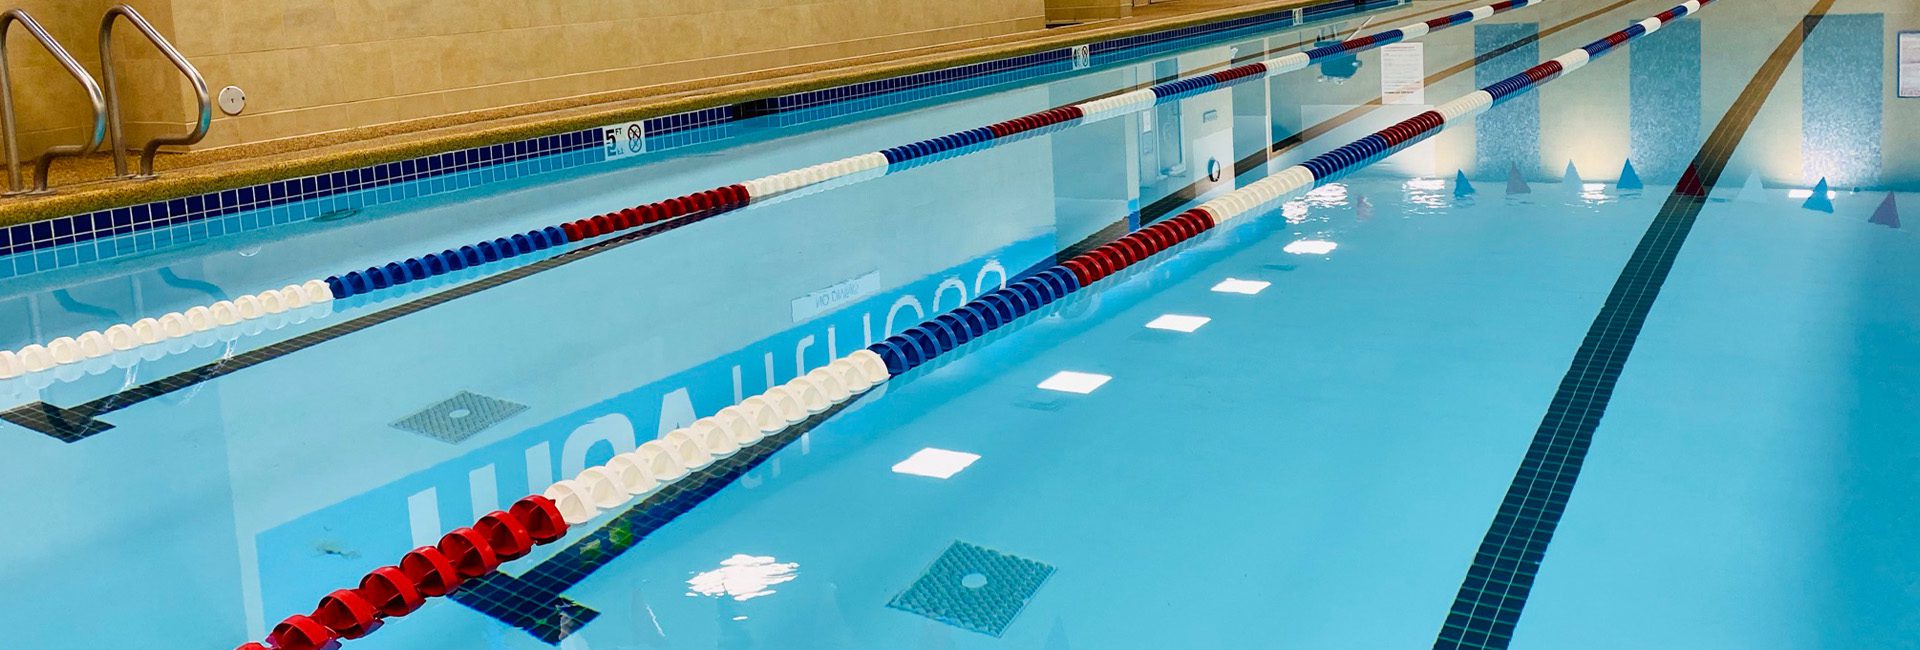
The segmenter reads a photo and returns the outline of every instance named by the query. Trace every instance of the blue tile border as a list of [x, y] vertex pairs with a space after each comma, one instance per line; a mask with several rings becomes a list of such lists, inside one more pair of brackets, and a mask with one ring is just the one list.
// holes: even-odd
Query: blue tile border
[[[333, 212], [468, 188], [505, 179], [603, 160], [601, 129], [595, 128], [513, 142], [477, 147], [356, 169], [299, 177], [258, 185], [0, 228], [0, 257], [0, 278], [45, 270], [49, 261], [60, 267], [61, 257], [89, 257], [88, 248], [56, 248], [73, 244], [97, 242], [89, 255], [98, 260], [150, 250], [149, 244], [177, 243], [308, 219]], [[121, 237], [136, 233], [147, 234], [151, 241]], [[18, 256], [36, 250], [36, 256]]]
[[[349, 210], [471, 188], [511, 179], [606, 161], [605, 128], [596, 127], [512, 142], [470, 148], [372, 166], [319, 174], [132, 206], [126, 206], [0, 228], [0, 280], [310, 219]], [[648, 152], [723, 139], [727, 134], [702, 130], [760, 116], [779, 115], [774, 126], [789, 125], [1076, 69], [1072, 46], [920, 73], [644, 119]], [[1095, 65], [1191, 46], [1194, 39], [1295, 25], [1295, 9], [1279, 9], [1269, 13], [1086, 44]], [[1299, 10], [1309, 22], [1404, 4], [1411, 0], [1333, 0]]]

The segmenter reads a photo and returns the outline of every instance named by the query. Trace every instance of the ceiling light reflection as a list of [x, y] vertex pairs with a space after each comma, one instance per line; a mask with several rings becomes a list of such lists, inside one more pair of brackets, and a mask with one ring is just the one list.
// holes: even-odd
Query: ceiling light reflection
[[1294, 200], [1283, 203], [1282, 210], [1282, 214], [1285, 219], [1290, 222], [1297, 223], [1305, 220], [1308, 215], [1308, 206], [1304, 201]]
[[688, 597], [730, 597], [738, 602], [776, 593], [770, 587], [796, 579], [798, 564], [777, 562], [773, 557], [736, 554], [722, 561], [719, 568], [697, 574], [687, 581], [689, 586]]
[[1286, 245], [1283, 249], [1286, 253], [1302, 255], [1325, 255], [1331, 253], [1339, 246], [1336, 242], [1324, 240], [1297, 240]]
[[1448, 207], [1451, 203], [1451, 195], [1447, 190], [1447, 183], [1446, 179], [1424, 178], [1412, 178], [1403, 184], [1404, 199], [1414, 208], [1407, 212], [1413, 214], [1429, 213], [1433, 210]]
[[1306, 193], [1304, 197], [1310, 204], [1325, 206], [1343, 205], [1348, 197], [1348, 189], [1343, 183], [1331, 183], [1316, 188]]

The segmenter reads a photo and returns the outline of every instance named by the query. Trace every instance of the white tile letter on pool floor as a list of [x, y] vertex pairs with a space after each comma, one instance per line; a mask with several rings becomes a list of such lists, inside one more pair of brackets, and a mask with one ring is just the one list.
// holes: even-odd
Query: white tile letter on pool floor
[[1215, 292], [1244, 294], [1251, 295], [1258, 293], [1269, 287], [1271, 283], [1266, 281], [1246, 280], [1228, 278], [1213, 286], [1211, 290]]
[[1069, 371], [1061, 371], [1041, 382], [1038, 387], [1042, 389], [1083, 394], [1089, 394], [1111, 380], [1110, 376], [1098, 374]]
[[894, 465], [892, 471], [899, 473], [943, 479], [947, 479], [968, 467], [981, 457], [976, 454], [933, 448], [924, 448], [908, 458]]
[[1189, 333], [1193, 332], [1210, 321], [1210, 317], [1169, 314], [1164, 314], [1147, 323], [1146, 327], [1153, 329], [1168, 330]]

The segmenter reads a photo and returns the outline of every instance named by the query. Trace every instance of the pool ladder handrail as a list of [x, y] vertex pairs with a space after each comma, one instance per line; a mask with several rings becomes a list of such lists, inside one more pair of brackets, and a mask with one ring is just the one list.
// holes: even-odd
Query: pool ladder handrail
[[[23, 9], [15, 8], [0, 13], [0, 127], [3, 131], [8, 161], [8, 189], [0, 195], [39, 194], [48, 192], [48, 176], [53, 159], [66, 155], [81, 156], [96, 152], [106, 133], [106, 105], [101, 88], [91, 75]], [[23, 189], [10, 70], [6, 55], [6, 37], [15, 22], [21, 25], [87, 90], [94, 114], [93, 132], [85, 145], [52, 145], [39, 156], [36, 166], [34, 190]]]
[[[193, 65], [134, 8], [123, 3], [109, 8], [103, 17], [100, 29], [100, 57], [103, 75], [107, 116], [116, 177], [146, 179], [154, 178], [153, 163], [160, 147], [166, 145], [190, 145], [200, 142], [210, 130], [212, 104], [204, 78]], [[112, 56], [112, 30], [118, 17], [124, 17], [191, 82], [196, 96], [198, 115], [192, 131], [184, 135], [157, 137], [147, 142], [142, 149], [139, 174], [129, 174], [127, 155]]]

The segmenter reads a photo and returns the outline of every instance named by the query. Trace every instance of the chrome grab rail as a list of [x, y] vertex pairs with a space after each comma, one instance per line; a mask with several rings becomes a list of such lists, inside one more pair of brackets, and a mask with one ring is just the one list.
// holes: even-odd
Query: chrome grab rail
[[[137, 10], [127, 4], [118, 4], [107, 10], [100, 27], [100, 57], [103, 74], [107, 115], [116, 175], [120, 177], [149, 178], [154, 177], [153, 162], [159, 148], [164, 145], [192, 145], [202, 140], [210, 128], [212, 105], [204, 78]], [[123, 16], [136, 27], [193, 85], [199, 110], [194, 129], [186, 135], [154, 138], [143, 146], [139, 175], [129, 175], [128, 170], [122, 120], [116, 89], [117, 85], [112, 58], [112, 30], [117, 18]]]
[[[85, 155], [96, 151], [103, 140], [106, 129], [106, 107], [101, 89], [92, 77], [24, 10], [16, 8], [0, 13], [0, 129], [3, 129], [8, 161], [9, 190], [3, 194], [42, 193], [48, 192], [48, 175], [53, 158], [65, 155]], [[36, 165], [35, 188], [29, 192], [22, 187], [14, 106], [9, 66], [6, 57], [6, 38], [12, 25], [18, 22], [88, 91], [94, 114], [93, 131], [86, 145], [58, 145], [50, 147], [40, 156]]]

